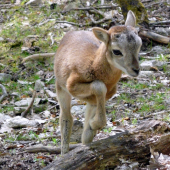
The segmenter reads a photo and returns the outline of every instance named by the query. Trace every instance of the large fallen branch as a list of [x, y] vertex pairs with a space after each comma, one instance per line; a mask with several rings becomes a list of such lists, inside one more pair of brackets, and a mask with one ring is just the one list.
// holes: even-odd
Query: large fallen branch
[[160, 152], [164, 154], [169, 155], [170, 151], [170, 129], [169, 125], [164, 122], [152, 120], [144, 122], [134, 130], [123, 132], [102, 140], [97, 141], [92, 143], [88, 146], [83, 145], [71, 151], [63, 156], [59, 158], [51, 164], [43, 169], [44, 170], [62, 169], [63, 170], [98, 170], [108, 168], [115, 167], [121, 164], [122, 159], [125, 160], [137, 161], [137, 162], [145, 164], [149, 164], [150, 154], [150, 148], [156, 152]]
[[165, 36], [160, 35], [150, 31], [148, 31], [143, 30], [139, 32], [139, 36], [148, 38], [160, 43], [167, 44], [169, 44], [170, 42], [170, 38]]

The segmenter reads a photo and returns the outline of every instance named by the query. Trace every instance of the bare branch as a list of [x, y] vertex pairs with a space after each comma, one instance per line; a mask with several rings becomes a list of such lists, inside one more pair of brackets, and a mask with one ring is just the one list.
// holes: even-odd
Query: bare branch
[[[163, 117], [163, 115], [164, 115], [170, 112], [170, 111], [164, 110], [163, 111], [152, 113], [143, 117], [139, 117], [136, 119], [141, 120], [148, 118], [160, 115]], [[135, 119], [137, 118], [132, 118], [132, 117], [129, 119]]]
[[31, 108], [33, 105], [36, 95], [36, 91], [33, 91], [33, 95], [32, 100], [30, 104], [25, 111], [21, 113], [22, 118], [23, 117], [26, 117], [28, 112]]
[[65, 23], [69, 24], [80, 27], [87, 26], [93, 25], [92, 24], [92, 22], [84, 24], [78, 24], [73, 22], [61, 21], [56, 21], [56, 23]]
[[[36, 145], [38, 146], [34, 146], [26, 148], [26, 151], [30, 153], [41, 152], [47, 152], [51, 153], [60, 154], [61, 152], [61, 147], [48, 146]], [[71, 145], [70, 145], [69, 149], [72, 150], [76, 148], [77, 147], [79, 147], [83, 145], [81, 144], [73, 144]]]
[[82, 26], [82, 24], [78, 24], [73, 22], [63, 21], [57, 21], [54, 23], [65, 23], [73, 25], [80, 27]]
[[27, 61], [41, 59], [47, 57], [54, 57], [55, 53], [43, 53], [41, 54], [35, 54], [27, 57], [23, 59], [22, 63], [26, 62]]
[[[170, 24], [170, 20], [165, 20], [167, 21], [162, 21], [151, 23], [148, 24], [153, 25], [164, 24]], [[168, 25], [168, 26], [169, 26], [170, 25]]]
[[149, 8], [155, 6], [153, 5], [157, 5], [161, 3], [159, 2], [155, 2], [157, 3], [153, 3], [149, 5], [146, 5], [145, 8]]
[[93, 5], [99, 1], [97, 0], [95, 0], [90, 4]]
[[92, 11], [94, 13], [95, 11], [95, 13], [103, 16], [104, 18], [105, 16], [104, 12], [98, 10], [92, 7], [93, 10], [89, 10]]
[[73, 8], [65, 12], [62, 13], [70, 12], [72, 10], [86, 10], [84, 11], [94, 10], [94, 8], [97, 9], [115, 9], [119, 6], [114, 5], [116, 6], [113, 5], [109, 5], [111, 6], [103, 6], [93, 7], [89, 7], [77, 8]]
[[[92, 17], [92, 15], [87, 14], [88, 17], [91, 19], [92, 23], [94, 23], [94, 24], [99, 24], [104, 22], [106, 21], [109, 20], [109, 18], [103, 18], [103, 19], [97, 21], [95, 21], [94, 18]], [[111, 18], [110, 19], [111, 19]]]

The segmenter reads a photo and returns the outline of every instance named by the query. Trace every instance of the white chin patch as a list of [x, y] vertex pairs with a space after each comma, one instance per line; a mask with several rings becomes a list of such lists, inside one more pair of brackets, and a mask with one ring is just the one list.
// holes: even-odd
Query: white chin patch
[[119, 69], [123, 71], [125, 73], [129, 75], [124, 67], [121, 66], [115, 62], [115, 66]]

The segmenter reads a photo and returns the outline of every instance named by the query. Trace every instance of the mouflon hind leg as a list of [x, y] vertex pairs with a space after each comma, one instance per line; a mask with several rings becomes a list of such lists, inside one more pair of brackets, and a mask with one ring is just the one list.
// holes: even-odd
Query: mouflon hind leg
[[69, 145], [70, 139], [72, 128], [73, 123], [73, 119], [70, 111], [71, 107], [71, 98], [70, 94], [61, 88], [56, 81], [56, 86], [57, 96], [60, 106], [60, 116], [59, 121], [60, 125], [61, 137], [61, 153], [62, 155], [68, 152], [69, 150]]

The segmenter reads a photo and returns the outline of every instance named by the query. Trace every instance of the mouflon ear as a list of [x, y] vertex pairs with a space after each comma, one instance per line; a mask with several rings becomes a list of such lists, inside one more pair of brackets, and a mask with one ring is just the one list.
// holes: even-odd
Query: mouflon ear
[[130, 10], [127, 15], [127, 20], [126, 18], [125, 26], [130, 26], [135, 27], [136, 23], [136, 18], [133, 12]]
[[97, 39], [98, 39], [103, 42], [106, 43], [109, 41], [109, 35], [107, 31], [103, 29], [98, 27], [94, 27], [92, 30]]

